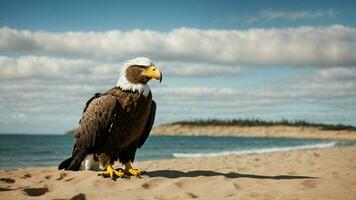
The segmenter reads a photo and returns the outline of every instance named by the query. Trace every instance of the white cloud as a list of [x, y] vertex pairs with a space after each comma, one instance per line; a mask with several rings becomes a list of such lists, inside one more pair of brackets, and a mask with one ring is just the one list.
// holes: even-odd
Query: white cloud
[[[118, 73], [118, 69], [115, 65], [102, 63], [89, 60], [77, 59], [73, 59], [57, 58], [41, 56], [24, 56], [16, 58], [3, 56], [0, 56], [0, 78], [4, 79], [27, 78], [31, 78], [46, 77], [48, 78], [59, 77], [63, 78], [70, 75], [77, 74], [94, 74], [98, 76], [103, 75], [107, 75], [111, 74], [115, 71]], [[113, 69], [117, 68], [116, 70]]]
[[252, 23], [256, 21], [262, 21], [283, 20], [292, 20], [311, 19], [318, 19], [326, 17], [333, 17], [339, 13], [332, 9], [324, 10], [318, 9], [320, 10], [309, 10], [289, 11], [279, 11], [268, 9], [267, 10], [263, 10], [259, 12], [258, 16], [252, 17], [248, 19], [248, 23]]
[[257, 65], [261, 64], [306, 65], [356, 65], [356, 58], [353, 54], [356, 50], [356, 29], [339, 25], [324, 27], [299, 27], [295, 28], [234, 30], [208, 30], [181, 28], [166, 32], [161, 32], [149, 30], [136, 30], [124, 32], [119, 30], [114, 30], [103, 32], [53, 32], [18, 30], [5, 27], [0, 29], [0, 49], [8, 51], [35, 52], [35, 51], [47, 54], [63, 54], [73, 56], [81, 56], [99, 59], [122, 60], [143, 55], [151, 57], [156, 60], [175, 62], [200, 62], [220, 64], [243, 65], [250, 64]]

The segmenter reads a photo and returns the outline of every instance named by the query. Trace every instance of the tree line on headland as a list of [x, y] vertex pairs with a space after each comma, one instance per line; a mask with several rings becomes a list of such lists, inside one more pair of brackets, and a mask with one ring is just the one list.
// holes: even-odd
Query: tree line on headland
[[329, 124], [309, 122], [304, 120], [295, 120], [293, 121], [284, 119], [275, 121], [271, 120], [251, 119], [196, 119], [194, 120], [187, 120], [179, 121], [168, 124], [169, 125], [177, 125], [200, 126], [239, 126], [243, 127], [264, 126], [280, 126], [303, 127], [313, 127], [318, 128], [322, 130], [351, 130], [355, 131], [356, 127], [350, 125], [340, 124]]

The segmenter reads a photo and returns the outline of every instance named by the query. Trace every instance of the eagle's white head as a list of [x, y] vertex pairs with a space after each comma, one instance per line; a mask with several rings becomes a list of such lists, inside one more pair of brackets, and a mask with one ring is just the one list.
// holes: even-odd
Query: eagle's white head
[[119, 79], [117, 83], [117, 87], [121, 88], [122, 90], [135, 92], [137, 91], [141, 93], [147, 97], [150, 92], [150, 89], [147, 83], [150, 79], [155, 79], [161, 82], [162, 76], [160, 69], [156, 67], [152, 60], [148, 58], [144, 57], [137, 57], [139, 58], [132, 59], [125, 62], [121, 70]]

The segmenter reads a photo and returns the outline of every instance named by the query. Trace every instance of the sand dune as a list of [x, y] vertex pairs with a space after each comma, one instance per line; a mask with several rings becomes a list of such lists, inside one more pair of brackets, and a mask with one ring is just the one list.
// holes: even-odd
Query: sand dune
[[134, 165], [148, 171], [147, 175], [141, 178], [121, 179], [114, 181], [108, 178], [98, 177], [96, 172], [90, 171], [73, 172], [69, 171], [58, 171], [55, 167], [41, 168], [29, 168], [9, 170], [0, 170], [0, 199], [141, 199], [344, 199], [356, 199], [356, 148], [334, 148], [332, 149], [297, 151], [252, 155], [216, 157], [208, 158], [184, 159], [139, 162]]

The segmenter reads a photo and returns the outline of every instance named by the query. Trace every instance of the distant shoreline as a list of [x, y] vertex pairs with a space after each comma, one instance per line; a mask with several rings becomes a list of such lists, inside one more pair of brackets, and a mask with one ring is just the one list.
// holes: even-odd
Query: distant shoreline
[[[294, 138], [317, 139], [346, 140], [356, 140], [356, 127], [350, 125], [338, 124], [329, 124], [315, 123], [301, 120], [295, 121], [282, 120], [278, 121], [270, 121], [255, 119], [235, 119], [229, 120], [209, 119], [206, 120], [180, 121], [168, 124], [164, 124], [153, 128], [151, 135], [168, 136], [225, 136], [248, 137], [277, 137]], [[75, 131], [74, 129], [64, 133], [67, 135], [73, 135]]]
[[181, 136], [228, 136], [251, 137], [278, 137], [295, 138], [318, 139], [345, 140], [356, 140], [356, 130], [323, 130], [319, 128], [313, 127], [307, 127], [299, 126], [297, 127], [281, 125], [269, 126], [250, 126], [228, 125], [193, 125], [171, 124], [166, 124], [153, 128], [152, 135]]

